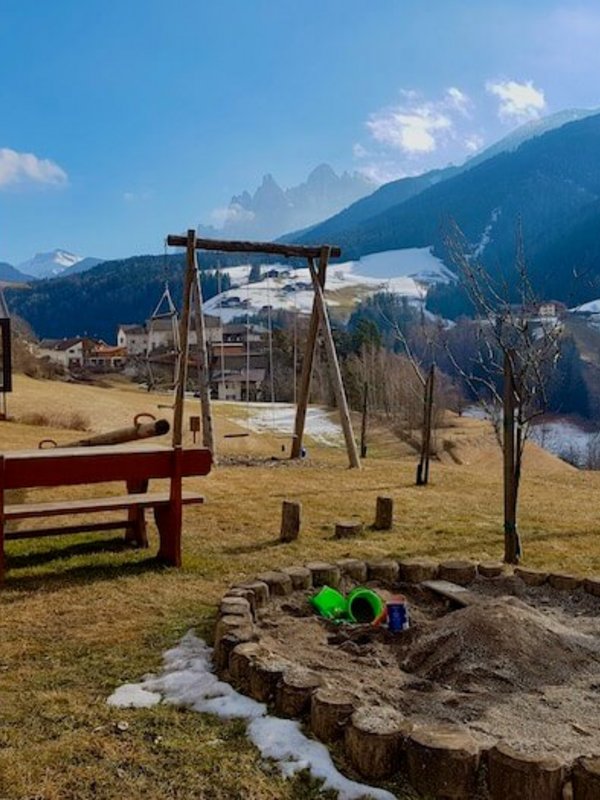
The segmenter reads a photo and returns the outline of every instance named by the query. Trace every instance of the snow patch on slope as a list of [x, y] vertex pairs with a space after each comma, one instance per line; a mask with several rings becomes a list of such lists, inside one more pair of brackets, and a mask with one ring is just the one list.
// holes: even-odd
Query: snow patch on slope
[[[422, 302], [429, 286], [435, 283], [447, 283], [455, 278], [439, 258], [433, 255], [430, 247], [381, 252], [365, 256], [359, 260], [330, 265], [326, 284], [328, 305], [334, 307], [339, 304], [334, 293], [349, 290], [355, 294], [353, 298], [356, 303], [366, 295], [387, 291], [406, 297], [413, 301]], [[313, 293], [309, 268], [295, 268], [285, 265], [271, 265], [263, 267], [264, 280], [248, 284], [250, 267], [246, 265], [222, 270], [228, 273], [233, 284], [232, 288], [208, 300], [204, 305], [206, 313], [220, 317], [226, 323], [234, 318], [263, 311], [269, 306], [274, 310], [297, 311], [304, 314], [310, 313], [313, 301]]]
[[[234, 422], [257, 433], [271, 432], [293, 435], [296, 408], [293, 404], [285, 403], [250, 403], [243, 406], [246, 414], [245, 418], [236, 417]], [[340, 425], [334, 420], [326, 409], [311, 405], [307, 410], [305, 424], [305, 434], [320, 443], [331, 446], [335, 446], [341, 444], [343, 440], [343, 433]]]
[[150, 707], [160, 702], [189, 707], [198, 712], [214, 714], [224, 719], [239, 718], [246, 720], [248, 736], [264, 757], [276, 761], [283, 775], [289, 777], [308, 768], [314, 777], [324, 780], [324, 787], [338, 792], [340, 800], [357, 800], [368, 797], [378, 800], [394, 800], [394, 794], [347, 779], [337, 770], [326, 747], [322, 744], [308, 738], [303, 734], [299, 723], [269, 716], [265, 705], [239, 694], [228, 684], [219, 680], [212, 670], [211, 656], [212, 650], [190, 630], [175, 647], [163, 655], [163, 672], [157, 676], [148, 676], [137, 684], [127, 684], [118, 688], [107, 700], [108, 704], [117, 707]]

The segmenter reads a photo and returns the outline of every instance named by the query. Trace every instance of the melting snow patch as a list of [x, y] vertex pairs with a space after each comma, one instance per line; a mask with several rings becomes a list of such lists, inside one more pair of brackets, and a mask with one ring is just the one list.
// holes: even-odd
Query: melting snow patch
[[[235, 422], [255, 432], [275, 432], [293, 435], [296, 408], [293, 404], [283, 403], [251, 403], [245, 405], [246, 419], [236, 417]], [[305, 433], [314, 440], [327, 445], [336, 445], [341, 443], [343, 439], [342, 427], [331, 418], [327, 410], [316, 406], [312, 406], [307, 409], [305, 425]]]
[[164, 654], [164, 666], [162, 674], [148, 677], [138, 684], [126, 684], [118, 688], [106, 701], [111, 705], [122, 707], [152, 707], [162, 699], [165, 703], [187, 706], [198, 712], [210, 713], [222, 718], [241, 718], [248, 722], [248, 736], [264, 757], [275, 760], [286, 778], [307, 768], [316, 777], [324, 780], [324, 788], [335, 790], [341, 800], [357, 800], [368, 797], [374, 800], [395, 800], [394, 795], [389, 792], [352, 781], [344, 777], [335, 767], [325, 746], [304, 736], [298, 722], [269, 716], [265, 705], [241, 695], [228, 684], [219, 680], [212, 671], [211, 649], [191, 631], [183, 637], [178, 645]]

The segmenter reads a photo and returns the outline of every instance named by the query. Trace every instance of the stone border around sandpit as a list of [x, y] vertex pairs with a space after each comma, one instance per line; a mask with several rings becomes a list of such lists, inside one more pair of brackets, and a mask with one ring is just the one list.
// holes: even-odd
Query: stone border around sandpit
[[[435, 724], [415, 726], [392, 707], [357, 705], [353, 696], [324, 686], [318, 674], [261, 654], [259, 633], [254, 621], [271, 599], [327, 585], [338, 588], [343, 576], [362, 584], [368, 581], [417, 583], [438, 578], [467, 586], [479, 576], [487, 580], [509, 574], [502, 563], [490, 562], [447, 561], [441, 563], [420, 559], [366, 561], [346, 558], [334, 563], [314, 562], [261, 573], [254, 580], [231, 587], [221, 599], [214, 640], [214, 666], [220, 678], [233, 684], [239, 691], [274, 708], [277, 714], [302, 720], [320, 742], [341, 744], [348, 761], [363, 779], [375, 781], [391, 778], [399, 773], [422, 795], [451, 800], [469, 800], [485, 785], [490, 800], [562, 800], [566, 795], [574, 800], [598, 800], [600, 796], [600, 757], [581, 757], [566, 766], [554, 756], [527, 756], [514, 750], [501, 740], [492, 748], [482, 749], [465, 727]], [[600, 577], [581, 579], [571, 575], [517, 567], [514, 572], [526, 585], [535, 587], [548, 584], [557, 591], [570, 592], [580, 589], [600, 598]]]

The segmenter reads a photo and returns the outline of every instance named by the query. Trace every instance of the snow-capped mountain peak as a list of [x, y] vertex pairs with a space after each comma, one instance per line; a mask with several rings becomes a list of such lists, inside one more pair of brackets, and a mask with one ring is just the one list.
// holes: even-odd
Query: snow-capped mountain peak
[[36, 278], [44, 278], [56, 276], [83, 260], [82, 257], [65, 250], [58, 248], [49, 252], [35, 254], [35, 256], [22, 264], [18, 265], [18, 269], [25, 274], [30, 275]]

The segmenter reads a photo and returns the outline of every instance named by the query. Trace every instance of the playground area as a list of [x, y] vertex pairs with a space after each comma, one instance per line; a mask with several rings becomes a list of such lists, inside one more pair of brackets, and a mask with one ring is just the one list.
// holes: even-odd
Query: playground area
[[[279, 461], [284, 434], [269, 430], [226, 440], [224, 434], [244, 432], [245, 406], [214, 404], [215, 427], [221, 452], [232, 457], [206, 477], [185, 479], [185, 487], [202, 491], [207, 503], [184, 510], [182, 570], [166, 569], [155, 563], [156, 530], [149, 524], [150, 550], [125, 549], [121, 535], [68, 536], [56, 541], [33, 540], [8, 544], [8, 571], [0, 599], [2, 609], [0, 659], [4, 692], [0, 756], [1, 789], [5, 797], [41, 796], [45, 798], [110, 797], [311, 798], [325, 797], [305, 774], [288, 781], [262, 760], [239, 721], [224, 721], [164, 704], [148, 709], [114, 709], [105, 703], [117, 686], [159, 669], [163, 651], [173, 646], [190, 627], [207, 640], [211, 638], [219, 601], [229, 585], [247, 580], [264, 570], [320, 558], [333, 561], [349, 556], [371, 559], [414, 557], [498, 560], [502, 555], [501, 456], [485, 421], [453, 419], [441, 434], [454, 442], [454, 459], [433, 462], [430, 486], [414, 486], [415, 453], [383, 428], [372, 432], [372, 446], [361, 470], [348, 470], [345, 448], [306, 437], [307, 458], [295, 462]], [[521, 518], [526, 566], [590, 576], [600, 573], [600, 551], [595, 510], [600, 475], [578, 471], [534, 446], [527, 447]], [[68, 441], [83, 434], [67, 428], [66, 408], [92, 433], [114, 429], [142, 411], [156, 413], [164, 399], [125, 383], [102, 386], [80, 386], [16, 376], [8, 413], [17, 421], [43, 409], [44, 419], [2, 423], [0, 437], [3, 451], [35, 447], [41, 438]], [[303, 508], [302, 531], [295, 543], [278, 543], [282, 500], [299, 500]], [[369, 531], [376, 497], [383, 494], [395, 498], [395, 522], [392, 531]], [[350, 542], [332, 537], [338, 519], [358, 519], [366, 523], [364, 533]], [[73, 488], [38, 491], [45, 500], [74, 492]], [[197, 400], [187, 398], [184, 419], [197, 412]], [[188, 425], [184, 424], [184, 444], [192, 443]], [[342, 759], [338, 765], [351, 775]]]

